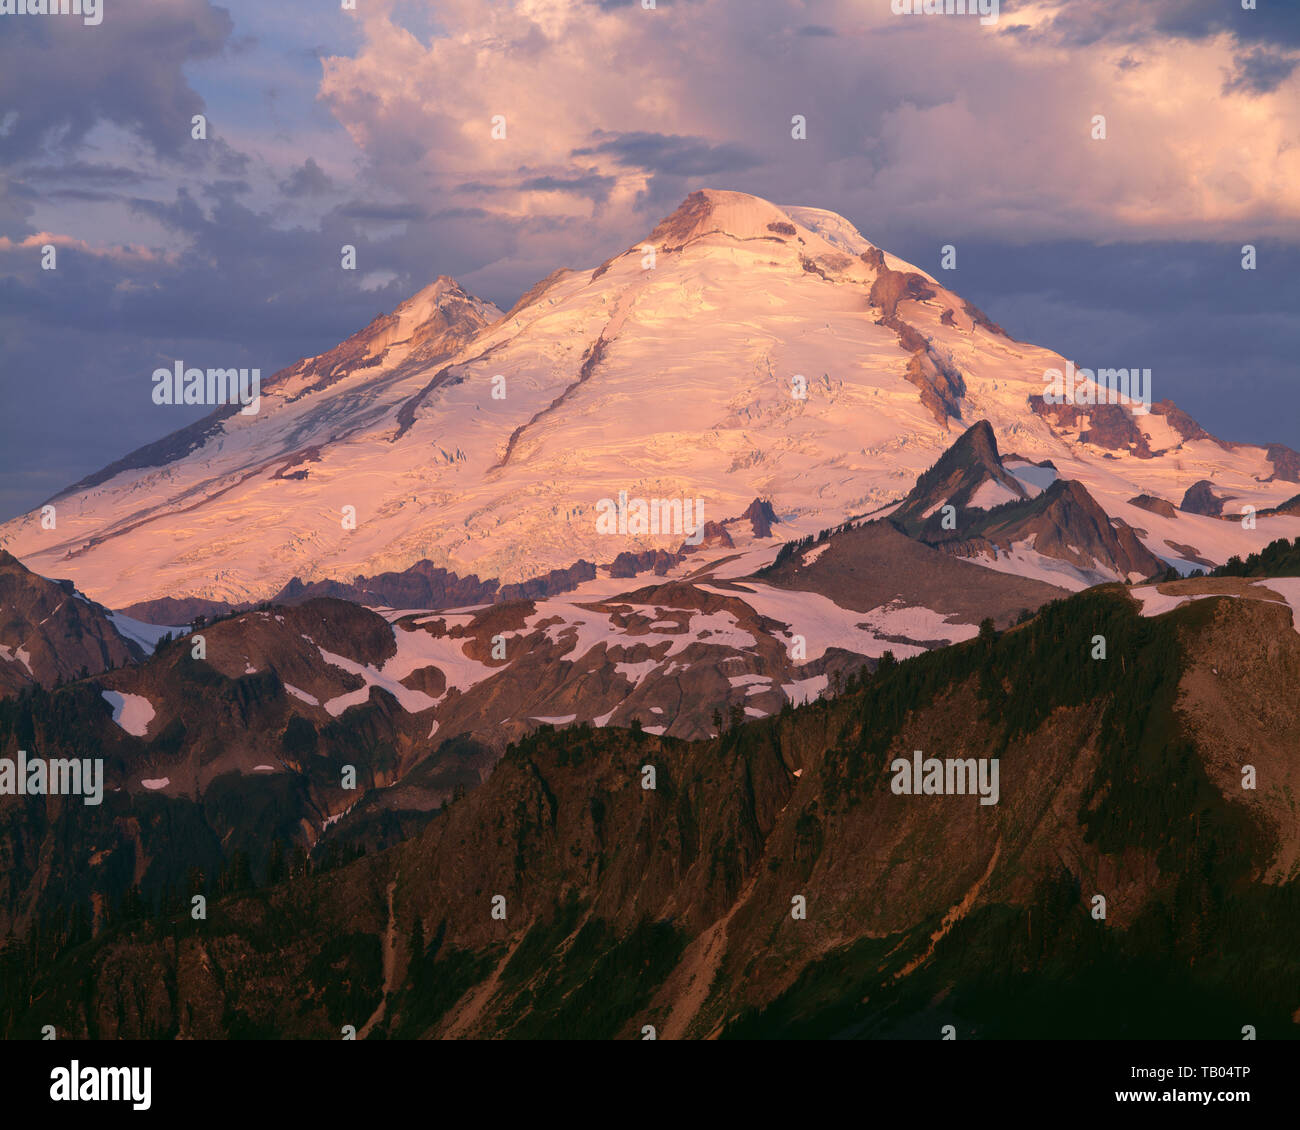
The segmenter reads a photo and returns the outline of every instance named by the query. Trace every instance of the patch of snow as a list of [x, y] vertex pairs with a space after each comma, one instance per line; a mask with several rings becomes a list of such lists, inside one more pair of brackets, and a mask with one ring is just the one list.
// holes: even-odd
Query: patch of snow
[[11, 661], [17, 660], [22, 663], [27, 670], [29, 674], [33, 674], [30, 662], [30, 653], [19, 647], [12, 649], [0, 644], [0, 659]]
[[742, 591], [725, 590], [706, 585], [699, 586], [702, 590], [741, 599], [759, 614], [789, 626], [784, 634], [788, 641], [795, 635], [803, 635], [806, 645], [806, 659], [812, 661], [822, 657], [828, 648], [835, 647], [877, 659], [887, 650], [892, 650], [899, 659], [918, 654], [925, 648], [883, 640], [876, 633], [859, 627], [864, 614], [841, 608], [822, 594], [773, 588], [756, 582], [746, 581]]
[[641, 662], [629, 663], [615, 663], [615, 670], [635, 686], [639, 685], [644, 679], [661, 666], [662, 661], [652, 658]]
[[1212, 594], [1172, 594], [1159, 592], [1155, 584], [1130, 588], [1129, 592], [1141, 605], [1140, 614], [1145, 617], [1154, 617], [1170, 611], [1193, 599]]
[[169, 632], [174, 639], [187, 634], [191, 631], [190, 625], [178, 626], [155, 625], [136, 620], [117, 612], [109, 612], [108, 618], [120, 634], [141, 646], [147, 654], [153, 654], [160, 639]]
[[496, 669], [471, 658], [463, 651], [468, 640], [434, 636], [424, 631], [393, 628], [398, 651], [378, 670], [317, 647], [326, 663], [364, 678], [365, 686], [329, 700], [323, 706], [332, 716], [339, 716], [349, 707], [368, 702], [371, 687], [378, 686], [391, 693], [405, 711], [416, 713], [435, 707], [442, 699], [406, 687], [399, 681], [419, 669], [434, 665], [443, 675], [448, 689], [454, 688], [464, 691], [497, 673]]
[[151, 790], [157, 790], [167, 787], [170, 783], [170, 779], [165, 777], [154, 779], [142, 779], [140, 783], [145, 788]]
[[815, 700], [820, 693], [826, 689], [828, 682], [828, 677], [824, 674], [782, 685], [783, 690], [786, 696], [793, 705], [801, 705]]
[[1260, 587], [1270, 589], [1284, 597], [1292, 612], [1293, 627], [1300, 633], [1300, 578], [1291, 577], [1287, 578], [1266, 578], [1255, 583]]
[[1059, 476], [1057, 471], [1052, 468], [1039, 467], [1033, 464], [1016, 461], [1004, 461], [1003, 466], [1024, 486], [1031, 497], [1035, 497], [1050, 486]]
[[1010, 551], [995, 548], [994, 556], [976, 554], [963, 560], [997, 571], [1040, 581], [1073, 591], [1079, 591], [1097, 584], [1120, 579], [1117, 575], [1099, 570], [1083, 570], [1067, 562], [1038, 553], [1033, 548], [1033, 538], [1025, 541], [1012, 543]]
[[309, 693], [289, 684], [283, 684], [285, 691], [289, 694], [310, 705], [316, 706], [320, 706], [319, 700], [314, 696]]
[[112, 720], [125, 731], [137, 737], [145, 737], [149, 724], [155, 716], [155, 710], [150, 701], [142, 696], [120, 692], [107, 690], [102, 692], [102, 697], [112, 706]]
[[820, 545], [814, 546], [802, 554], [802, 565], [807, 566], [813, 564], [829, 547], [831, 543], [829, 537], [828, 540]]
[[327, 817], [322, 824], [322, 831], [339, 821], [350, 812], [357, 802], [355, 801], [337, 814]]
[[968, 508], [991, 509], [1006, 502], [1018, 500], [1019, 496], [1003, 483], [995, 479], [990, 478], [981, 484], [973, 494], [968, 504]]
[[881, 635], [900, 636], [910, 640], [943, 640], [953, 643], [975, 638], [979, 630], [977, 625], [958, 623], [949, 623], [950, 614], [940, 614], [925, 606], [906, 606], [897, 601], [863, 613], [863, 621], [873, 630]]

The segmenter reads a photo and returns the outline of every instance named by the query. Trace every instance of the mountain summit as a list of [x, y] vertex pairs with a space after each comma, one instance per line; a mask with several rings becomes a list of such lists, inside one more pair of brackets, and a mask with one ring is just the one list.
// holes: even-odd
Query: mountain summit
[[1220, 443], [1168, 404], [1135, 416], [1126, 405], [1106, 405], [1106, 413], [1044, 408], [1044, 372], [1066, 365], [1060, 355], [1015, 340], [933, 276], [877, 248], [840, 215], [814, 208], [781, 206], [736, 191], [695, 191], [651, 232], [592, 270], [556, 270], [504, 314], [444, 277], [321, 356], [305, 359], [265, 380], [257, 415], [224, 410], [127, 456], [55, 497], [56, 528], [46, 529], [37, 511], [0, 526], [0, 543], [39, 573], [71, 578], [83, 592], [115, 607], [162, 596], [265, 600], [296, 576], [307, 583], [403, 570], [414, 562], [514, 584], [584, 560], [613, 561], [621, 552], [676, 551], [682, 531], [600, 533], [596, 516], [614, 500], [700, 502], [706, 523], [739, 514], [755, 497], [770, 498], [775, 514], [814, 529], [896, 503], [973, 421], [980, 420], [1028, 466], [1050, 461], [1061, 477], [1081, 482], [1102, 511], [1133, 526], [1153, 554], [1179, 565], [1258, 550], [1272, 538], [1300, 534], [1295, 516], [1262, 517], [1256, 531], [1181, 510], [1172, 517], [1129, 505], [1135, 496], [1177, 499], [1202, 478], [1238, 505], [1264, 510], [1294, 495], [1299, 462], [1283, 448]]

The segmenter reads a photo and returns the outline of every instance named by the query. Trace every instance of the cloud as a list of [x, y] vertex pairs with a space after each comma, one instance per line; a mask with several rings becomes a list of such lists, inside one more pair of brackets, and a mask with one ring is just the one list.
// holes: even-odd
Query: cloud
[[138, 185], [151, 178], [138, 169], [119, 165], [81, 161], [70, 161], [57, 165], [29, 165], [22, 170], [23, 176], [30, 179], [43, 180], [87, 182], [102, 186]]
[[[715, 0], [643, 10], [599, 3], [584, 10], [557, 0], [511, 0], [492, 6], [461, 0], [440, 8], [440, 34], [417, 37], [402, 24], [402, 8], [379, 4], [359, 13], [360, 45], [351, 55], [325, 57], [320, 96], [365, 156], [365, 177], [385, 191], [412, 201], [433, 197], [493, 214], [498, 224], [533, 223], [536, 251], [545, 244], [544, 216], [561, 232], [585, 220], [585, 242], [556, 255], [594, 259], [640, 235], [694, 187], [729, 187], [903, 226], [1015, 239], [1083, 235], [1104, 239], [1227, 235], [1245, 226], [1258, 235], [1282, 235], [1300, 221], [1300, 98], [1288, 48], [1242, 48], [1257, 26], [1222, 15], [1222, 7], [1151, 0], [1045, 0], [1004, 7], [999, 25], [983, 29], [976, 20], [894, 18], [887, 5], [825, 0], [811, 26], [785, 0]], [[1094, 143], [1089, 126], [1098, 112], [1107, 116], [1107, 140]], [[808, 119], [807, 141], [793, 141], [790, 122], [796, 113]], [[493, 136], [493, 119], [506, 123], [505, 136]]]
[[[443, 272], [504, 307], [558, 266], [591, 267], [639, 239], [696, 187], [732, 188], [842, 212], [876, 243], [932, 269], [937, 246], [957, 242], [963, 266], [956, 288], [1018, 333], [1082, 354], [1112, 326], [1137, 353], [1169, 359], [1160, 376], [1195, 391], [1194, 414], [1214, 416], [1214, 372], [1249, 368], [1276, 403], [1296, 405], [1284, 386], [1294, 335], [1295, 289], [1280, 285], [1300, 218], [1300, 77], [1295, 70], [1300, 7], [1271, 1], [1255, 14], [1218, 0], [1004, 0], [1000, 22], [892, 17], [887, 0], [818, 0], [780, 0], [660, 0], [655, 11], [611, 0], [441, 0], [436, 10], [398, 0], [367, 0], [338, 18], [233, 0], [240, 52], [230, 13], [202, 0], [170, 0], [165, 4], [115, 6], [99, 29], [59, 20], [16, 23], [0, 37], [1, 105], [0, 160], [0, 392], [16, 413], [49, 405], [31, 373], [64, 373], [82, 412], [46, 451], [43, 427], [21, 427], [6, 453], [11, 466], [61, 460], [63, 485], [180, 422], [127, 411], [157, 356], [216, 356], [269, 370], [339, 341]], [[1224, 302], [1165, 272], [1248, 241], [1270, 249], [1262, 270]], [[60, 246], [58, 272], [39, 271], [39, 239]], [[190, 141], [190, 116], [209, 114], [210, 141]], [[1242, 439], [1259, 401], [1243, 396], [1237, 411]], [[358, 271], [339, 270], [341, 245], [357, 247]], [[807, 117], [807, 141], [791, 138], [793, 114]], [[1092, 141], [1090, 121], [1105, 114], [1108, 139]]]
[[48, 140], [67, 150], [83, 140], [99, 122], [110, 122], [136, 133], [159, 154], [176, 155], [190, 140], [190, 118], [205, 107], [184, 73], [188, 64], [220, 54], [234, 26], [228, 12], [203, 0], [170, 0], [165, 4], [124, 4], [111, 8], [101, 25], [90, 26], [68, 19], [5, 18], [0, 69], [0, 106], [17, 108], [16, 118], [0, 135], [0, 161], [12, 162], [38, 154]]
[[290, 176], [280, 182], [280, 190], [289, 197], [317, 196], [327, 194], [333, 187], [333, 183], [313, 158], [308, 157], [302, 165], [294, 169]]
[[1236, 73], [1225, 82], [1223, 89], [1225, 94], [1242, 91], [1258, 95], [1273, 93], [1292, 75], [1300, 61], [1300, 56], [1294, 55], [1287, 56], [1276, 51], [1257, 48], [1246, 53], [1236, 56], [1234, 62]]
[[419, 220], [424, 214], [423, 209], [413, 204], [383, 204], [353, 200], [341, 206], [338, 210], [338, 214], [349, 219], [392, 223], [397, 222]]
[[703, 138], [639, 131], [617, 134], [598, 129], [593, 135], [594, 144], [574, 149], [570, 156], [609, 155], [621, 166], [653, 173], [665, 173], [677, 176], [706, 176], [749, 169], [762, 163], [762, 157], [742, 146], [730, 143], [711, 143]]
[[1017, 34], [1028, 34], [1066, 47], [1085, 48], [1101, 42], [1136, 43], [1175, 39], [1199, 41], [1225, 37], [1242, 44], [1256, 42], [1300, 48], [1300, 10], [1293, 5], [1260, 0], [1255, 9], [1244, 9], [1237, 0], [1026, 0], [1017, 4], [1003, 3], [1003, 16], [1010, 16], [1009, 25], [1020, 29]]

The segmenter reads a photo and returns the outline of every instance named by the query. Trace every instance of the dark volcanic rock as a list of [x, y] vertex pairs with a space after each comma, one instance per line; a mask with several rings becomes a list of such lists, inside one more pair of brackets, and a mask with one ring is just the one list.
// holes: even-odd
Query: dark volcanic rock
[[1129, 504], [1165, 517], [1175, 518], [1177, 514], [1175, 507], [1168, 500], [1147, 494], [1143, 494], [1128, 500]]
[[779, 520], [769, 501], [756, 498], [740, 516], [741, 520], [747, 519], [751, 522], [754, 536], [760, 538], [772, 537], [771, 525]]
[[0, 550], [0, 650], [0, 695], [16, 691], [35, 682], [45, 686], [76, 677], [83, 669], [92, 676], [111, 668], [135, 662], [146, 654], [140, 645], [124, 636], [109, 619], [109, 610], [77, 594], [72, 582], [51, 580], [34, 573], [8, 552]]
[[680, 554], [673, 554], [657, 549], [635, 553], [628, 551], [621, 552], [608, 567], [610, 576], [616, 578], [631, 578], [643, 572], [652, 570], [656, 575], [663, 576], [680, 558]]
[[1212, 482], [1208, 480], [1200, 480], [1192, 485], [1185, 494], [1179, 508], [1185, 512], [1216, 517], [1221, 515], [1226, 498], [1215, 495]]

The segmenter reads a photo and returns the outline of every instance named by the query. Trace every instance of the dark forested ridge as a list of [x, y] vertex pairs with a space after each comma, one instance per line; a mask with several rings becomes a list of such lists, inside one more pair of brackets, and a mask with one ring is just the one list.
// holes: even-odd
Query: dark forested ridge
[[[978, 639], [847, 678], [835, 696], [755, 722], [732, 724], [715, 740], [687, 743], [632, 730], [545, 727], [512, 746], [484, 785], [450, 804], [392, 848], [314, 860], [283, 851], [234, 864], [172, 812], [179, 850], [161, 895], [141, 899], [130, 885], [90, 937], [94, 889], [5, 945], [4, 1034], [30, 1037], [46, 1023], [69, 1035], [100, 1037], [255, 1036], [337, 1038], [347, 1024], [369, 1039], [466, 1036], [640, 1038], [648, 1025], [661, 1037], [934, 1037], [949, 1023], [963, 1036], [1237, 1038], [1246, 1023], [1268, 1038], [1294, 1036], [1300, 995], [1300, 955], [1290, 941], [1300, 927], [1300, 839], [1291, 798], [1300, 782], [1300, 724], [1286, 707], [1300, 678], [1300, 640], [1285, 605], [1226, 597], [1200, 599], [1159, 618], [1143, 618], [1122, 586], [1106, 586], [1046, 605], [1033, 619], [999, 634], [988, 623]], [[891, 789], [891, 763], [918, 750], [937, 758], [998, 758], [1002, 793], [994, 806], [969, 795], [900, 795]], [[208, 895], [207, 919], [194, 920], [189, 901], [200, 890]], [[1241, 787], [1248, 764], [1258, 785]]]

